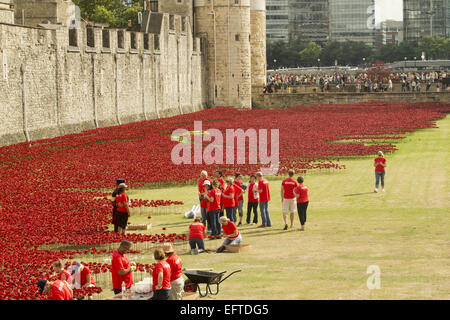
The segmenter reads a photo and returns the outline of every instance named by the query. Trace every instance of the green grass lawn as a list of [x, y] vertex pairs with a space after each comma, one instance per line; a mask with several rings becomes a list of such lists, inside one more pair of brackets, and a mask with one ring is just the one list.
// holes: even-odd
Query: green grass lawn
[[[387, 155], [386, 193], [373, 193], [374, 179], [373, 157], [342, 160], [347, 169], [341, 171], [319, 172], [303, 175], [310, 191], [310, 203], [305, 233], [294, 230], [282, 231], [284, 226], [281, 212], [280, 185], [284, 177], [270, 178], [271, 201], [269, 206], [273, 227], [264, 229], [244, 225], [240, 230], [244, 242], [253, 246], [250, 252], [237, 254], [225, 253], [221, 254], [209, 253], [192, 256], [188, 253], [188, 248], [179, 248], [179, 253], [186, 268], [213, 268], [216, 272], [242, 270], [228, 279], [220, 285], [220, 294], [205, 299], [444, 299], [450, 299], [450, 194], [448, 178], [450, 153], [450, 116], [438, 122], [439, 129], [426, 129], [410, 134], [398, 144], [399, 151]], [[130, 190], [131, 198], [183, 200], [185, 204], [179, 211], [184, 212], [197, 203], [196, 188], [195, 184], [167, 188]], [[190, 222], [182, 214], [152, 215], [152, 233], [185, 233]], [[369, 290], [366, 283], [369, 276], [366, 272], [369, 265], [378, 265], [381, 271], [381, 289]], [[141, 263], [153, 263], [152, 256], [149, 251], [144, 254], [134, 255]], [[147, 214], [132, 216], [130, 222], [135, 223], [148, 222]], [[207, 248], [214, 249], [220, 245], [221, 240], [206, 241]], [[102, 296], [109, 296], [110, 282], [103, 284], [105, 292]], [[299, 228], [299, 220], [296, 214], [294, 227]]]

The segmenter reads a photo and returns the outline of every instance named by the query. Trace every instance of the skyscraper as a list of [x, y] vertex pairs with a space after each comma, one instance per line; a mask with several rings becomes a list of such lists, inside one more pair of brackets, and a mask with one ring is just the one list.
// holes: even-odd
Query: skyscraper
[[280, 40], [285, 41], [289, 41], [289, 9], [288, 0], [266, 0], [266, 25], [267, 39], [274, 41]]
[[404, 26], [405, 40], [413, 42], [418, 42], [425, 36], [450, 36], [450, 0], [403, 0], [404, 8], [403, 6], [404, 14]]
[[329, 31], [328, 0], [289, 0], [289, 31], [290, 37], [297, 38], [303, 41], [326, 42], [329, 40]]
[[344, 41], [349, 40], [353, 41], [364, 42], [369, 45], [373, 45], [375, 41], [375, 0], [329, 0], [329, 16], [330, 40], [335, 41]]

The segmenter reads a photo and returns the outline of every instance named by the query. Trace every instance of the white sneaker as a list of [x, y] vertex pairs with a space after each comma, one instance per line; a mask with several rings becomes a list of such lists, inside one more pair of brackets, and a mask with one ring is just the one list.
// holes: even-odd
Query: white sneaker
[[191, 249], [190, 253], [192, 254], [190, 255], [194, 255], [195, 253], [194, 249]]
[[385, 192], [384, 188], [383, 190], [382, 188], [382, 192]]
[[378, 191], [378, 189], [376, 187], [374, 191], [376, 194]]
[[205, 251], [202, 249], [198, 249], [198, 253], [203, 253]]
[[194, 250], [194, 254], [197, 255], [199, 254], [197, 253], [199, 253], [197, 248], [195, 249]]

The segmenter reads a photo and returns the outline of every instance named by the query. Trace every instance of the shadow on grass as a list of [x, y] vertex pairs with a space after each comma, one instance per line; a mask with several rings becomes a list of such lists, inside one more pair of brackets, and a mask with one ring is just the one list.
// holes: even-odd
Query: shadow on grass
[[343, 197], [356, 196], [371, 194], [375, 193], [373, 192], [363, 192], [365, 193], [361, 193], [351, 194], [343, 195]]

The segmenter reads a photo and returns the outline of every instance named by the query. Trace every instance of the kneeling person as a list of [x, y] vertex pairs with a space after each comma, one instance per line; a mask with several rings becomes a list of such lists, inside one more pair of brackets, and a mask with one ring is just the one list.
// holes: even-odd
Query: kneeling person
[[235, 244], [239, 244], [242, 242], [242, 238], [235, 224], [226, 217], [224, 216], [220, 218], [220, 223], [222, 224], [222, 228], [226, 236], [226, 238], [222, 245], [215, 251], [219, 253], [224, 251], [226, 245]]

